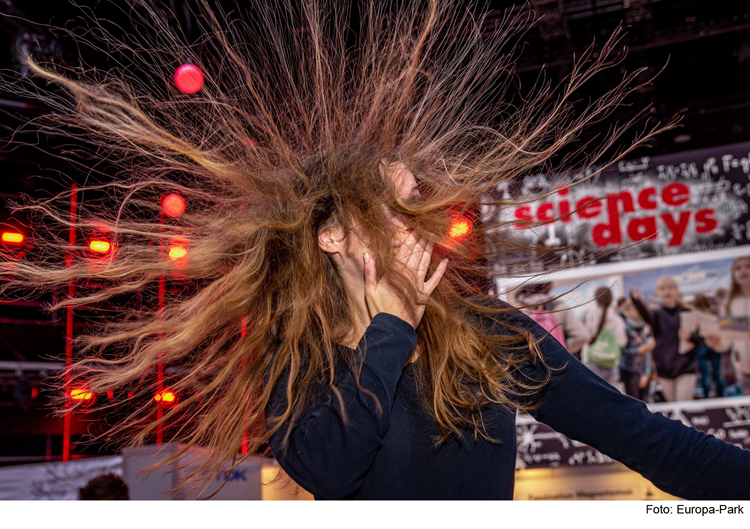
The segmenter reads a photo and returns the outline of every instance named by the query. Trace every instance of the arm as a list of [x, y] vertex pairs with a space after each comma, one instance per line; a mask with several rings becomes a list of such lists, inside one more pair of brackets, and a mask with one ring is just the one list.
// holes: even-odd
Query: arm
[[634, 304], [637, 310], [645, 322], [656, 332], [654, 324], [654, 320], [653, 316], [649, 310], [645, 306], [641, 300], [636, 288], [631, 291], [630, 297]]
[[[548, 364], [558, 370], [541, 395], [541, 406], [532, 412], [535, 418], [571, 438], [585, 443], [621, 462], [650, 480], [658, 487], [679, 497], [695, 499], [750, 498], [750, 451], [746, 451], [655, 413], [651, 413], [643, 403], [621, 394], [568, 355], [552, 340], [542, 337], [540, 347]], [[537, 337], [545, 336], [532, 322], [526, 322]]]
[[[271, 437], [269, 444], [280, 465], [295, 482], [319, 498], [343, 498], [357, 491], [383, 442], [383, 438], [389, 427], [390, 414], [397, 385], [404, 368], [416, 345], [416, 333], [411, 325], [395, 316], [383, 313], [374, 316], [357, 349], [366, 351], [359, 385], [373, 393], [382, 407], [381, 413], [374, 398], [358, 389], [355, 375], [350, 371], [336, 384], [343, 397], [348, 424], [344, 423], [339, 400], [329, 393], [319, 395], [294, 426], [285, 449], [281, 445], [287, 429], [283, 426]], [[267, 410], [267, 417], [287, 405], [283, 384], [277, 384]]]
[[653, 338], [649, 338], [648, 341], [639, 347], [638, 346], [637, 353], [640, 354], [645, 354], [650, 353], [654, 350], [655, 346], [655, 342]]
[[[705, 341], [707, 345], [715, 351], [719, 353], [725, 353], [729, 352], [732, 347], [732, 342], [723, 338], [720, 334], [718, 335], [712, 334], [705, 337]], [[720, 312], [721, 316], [727, 316], [727, 308], [724, 306], [722, 306]]]

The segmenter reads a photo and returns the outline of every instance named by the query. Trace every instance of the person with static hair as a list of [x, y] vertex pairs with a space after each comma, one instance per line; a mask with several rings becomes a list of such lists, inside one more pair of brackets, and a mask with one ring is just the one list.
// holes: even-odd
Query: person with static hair
[[639, 400], [646, 401], [649, 395], [649, 385], [652, 378], [652, 362], [651, 353], [655, 346], [652, 329], [643, 320], [631, 299], [623, 297], [618, 300], [618, 314], [624, 319], [628, 341], [626, 345], [622, 350], [622, 357], [620, 365], [620, 373], [626, 394]]
[[[495, 259], [530, 257], [528, 244], [517, 241], [498, 209], [530, 199], [496, 197], [498, 187], [549, 164], [593, 121], [603, 121], [627, 93], [637, 88], [637, 72], [573, 118], [568, 103], [582, 83], [607, 66], [616, 40], [578, 61], [559, 99], [551, 98], [547, 86], [513, 103], [489, 103], [499, 87], [511, 88], [512, 57], [501, 52], [511, 35], [507, 25], [488, 33], [481, 17], [466, 16], [465, 7], [446, 1], [358, 4], [361, 28], [353, 35], [348, 2], [286, 1], [251, 4], [251, 28], [204, 11], [201, 47], [187, 47], [159, 13], [139, 1], [139, 23], [154, 26], [116, 42], [105, 26], [75, 33], [78, 39], [110, 38], [87, 47], [112, 50], [126, 66], [106, 72], [24, 62], [39, 81], [26, 94], [41, 90], [54, 113], [43, 118], [57, 133], [73, 136], [84, 161], [117, 160], [123, 173], [95, 187], [75, 219], [78, 230], [110, 233], [114, 248], [106, 258], [91, 262], [64, 238], [39, 239], [34, 260], [0, 261], [2, 295], [12, 288], [37, 291], [78, 283], [77, 297], [62, 299], [54, 308], [95, 308], [108, 301], [102, 317], [111, 316], [117, 301], [144, 297], [142, 306], [127, 305], [80, 340], [68, 383], [83, 381], [95, 393], [128, 388], [130, 414], [109, 432], [136, 444], [149, 442], [160, 424], [166, 440], [183, 444], [164, 466], [197, 446], [206, 457], [190, 468], [187, 484], [208, 485], [221, 472], [269, 446], [285, 472], [317, 498], [512, 499], [516, 454], [515, 414], [521, 411], [637, 470], [665, 491], [687, 498], [750, 498], [750, 453], [647, 410], [644, 404], [623, 395], [588, 370], [532, 320], [481, 291]], [[70, 193], [28, 205], [51, 234], [69, 233]], [[205, 85], [197, 95], [180, 94], [172, 85], [172, 71], [188, 58], [205, 72]], [[609, 161], [603, 154], [622, 141], [617, 128], [574, 164], [582, 170]], [[160, 198], [178, 192], [188, 204], [184, 214], [159, 221]], [[161, 415], [153, 403], [153, 390], [164, 383], [183, 398]], [[487, 212], [468, 235], [449, 237], [453, 220]], [[188, 255], [170, 262], [166, 248], [180, 242]], [[153, 291], [165, 293], [162, 304], [148, 304]], [[13, 78], [5, 85], [18, 92], [25, 85]], [[44, 83], [57, 84], [60, 91], [44, 91]]]
[[668, 402], [689, 400], [693, 400], [697, 379], [697, 359], [695, 346], [684, 352], [679, 352], [679, 340], [691, 341], [695, 345], [700, 339], [696, 332], [681, 327], [680, 313], [691, 310], [683, 303], [677, 282], [671, 276], [662, 276], [657, 280], [655, 290], [660, 302], [659, 308], [655, 310], [648, 310], [641, 300], [637, 289], [631, 290], [631, 298], [640, 315], [653, 330], [656, 343], [652, 354], [664, 397]]
[[129, 500], [130, 498], [128, 485], [118, 476], [111, 473], [92, 478], [84, 487], [79, 488], [78, 495], [79, 500]]
[[[742, 257], [734, 260], [732, 264], [731, 275], [731, 283], [726, 301], [721, 307], [721, 315], [734, 316], [745, 316], [750, 317], [750, 257]], [[716, 350], [720, 352], [729, 352], [734, 372], [743, 395], [750, 395], [750, 336], [747, 341], [729, 341], [722, 338], [716, 345]]]
[[601, 286], [597, 288], [594, 295], [594, 306], [587, 311], [585, 318], [585, 325], [591, 337], [588, 347], [584, 349], [583, 360], [586, 366], [612, 386], [616, 386], [620, 379], [620, 355], [612, 367], [605, 367], [598, 365], [586, 354], [590, 347], [605, 330], [611, 332], [615, 339], [616, 345], [620, 350], [627, 345], [628, 339], [624, 321], [614, 311], [612, 305], [614, 299], [610, 288]]

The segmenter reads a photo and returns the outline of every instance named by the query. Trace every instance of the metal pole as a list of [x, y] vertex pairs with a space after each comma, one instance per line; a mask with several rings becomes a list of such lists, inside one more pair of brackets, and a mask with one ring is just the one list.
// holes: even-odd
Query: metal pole
[[[64, 384], [65, 400], [65, 406], [63, 440], [63, 461], [69, 461], [70, 457], [71, 417], [72, 413], [70, 395], [70, 369], [72, 361], [73, 325], [74, 317], [73, 308], [68, 306], [66, 312], [66, 341], [65, 380]], [[74, 182], [71, 187], [70, 222], [69, 236], [70, 250], [66, 256], [66, 266], [69, 267], [73, 266], [72, 249], [76, 242], [76, 237], [75, 222], [77, 210], [77, 186]], [[75, 281], [71, 278], [68, 285], [68, 297], [73, 299], [75, 292]]]
[[[159, 278], [158, 303], [158, 315], [160, 321], [162, 321], [165, 302], [165, 277], [162, 273]], [[161, 393], [163, 389], [163, 363], [160, 362], [157, 366], [157, 392]], [[156, 432], [156, 444], [162, 444], [163, 440], [163, 424], [158, 422]], [[157, 420], [161, 420], [163, 416], [163, 407], [161, 402], [157, 402]], [[163, 242], [161, 237], [159, 241], [160, 249], [160, 258], [163, 258]], [[159, 220], [161, 226], [164, 222], [164, 212], [160, 209]]]

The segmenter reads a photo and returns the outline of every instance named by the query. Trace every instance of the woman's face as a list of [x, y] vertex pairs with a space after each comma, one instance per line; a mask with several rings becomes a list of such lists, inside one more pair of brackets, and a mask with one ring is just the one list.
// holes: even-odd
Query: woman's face
[[745, 288], [750, 287], [750, 258], [745, 258], [741, 259], [737, 259], [734, 263], [733, 268], [733, 278], [736, 283], [741, 287]]
[[[330, 245], [325, 245], [321, 242], [321, 248], [328, 253], [337, 254], [335, 260], [339, 269], [343, 273], [349, 273], [353, 276], [363, 276], [364, 272], [363, 254], [369, 249], [366, 237], [353, 233], [345, 238], [342, 233], [334, 228], [328, 231], [334, 234], [333, 240], [336, 244]], [[386, 167], [386, 174], [394, 183], [402, 200], [410, 200], [421, 196], [418, 187], [417, 182], [412, 172], [402, 163], [392, 163]], [[391, 221], [397, 226], [398, 230], [406, 232], [410, 231], [407, 225], [394, 214]], [[358, 231], [355, 225], [353, 231]], [[320, 242], [325, 238], [319, 238]], [[394, 242], [394, 246], [399, 243]]]
[[658, 281], [655, 289], [657, 297], [658, 297], [662, 305], [669, 308], [676, 306], [679, 296], [679, 291], [676, 282], [670, 279], [664, 279]]

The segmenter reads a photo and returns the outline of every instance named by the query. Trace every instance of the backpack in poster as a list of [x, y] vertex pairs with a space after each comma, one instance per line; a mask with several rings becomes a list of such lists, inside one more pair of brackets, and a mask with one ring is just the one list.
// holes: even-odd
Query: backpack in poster
[[590, 344], [587, 350], [586, 357], [589, 362], [599, 367], [610, 369], [614, 368], [620, 361], [621, 355], [621, 349], [617, 342], [615, 335], [607, 329], [603, 329], [598, 335], [594, 342]]

